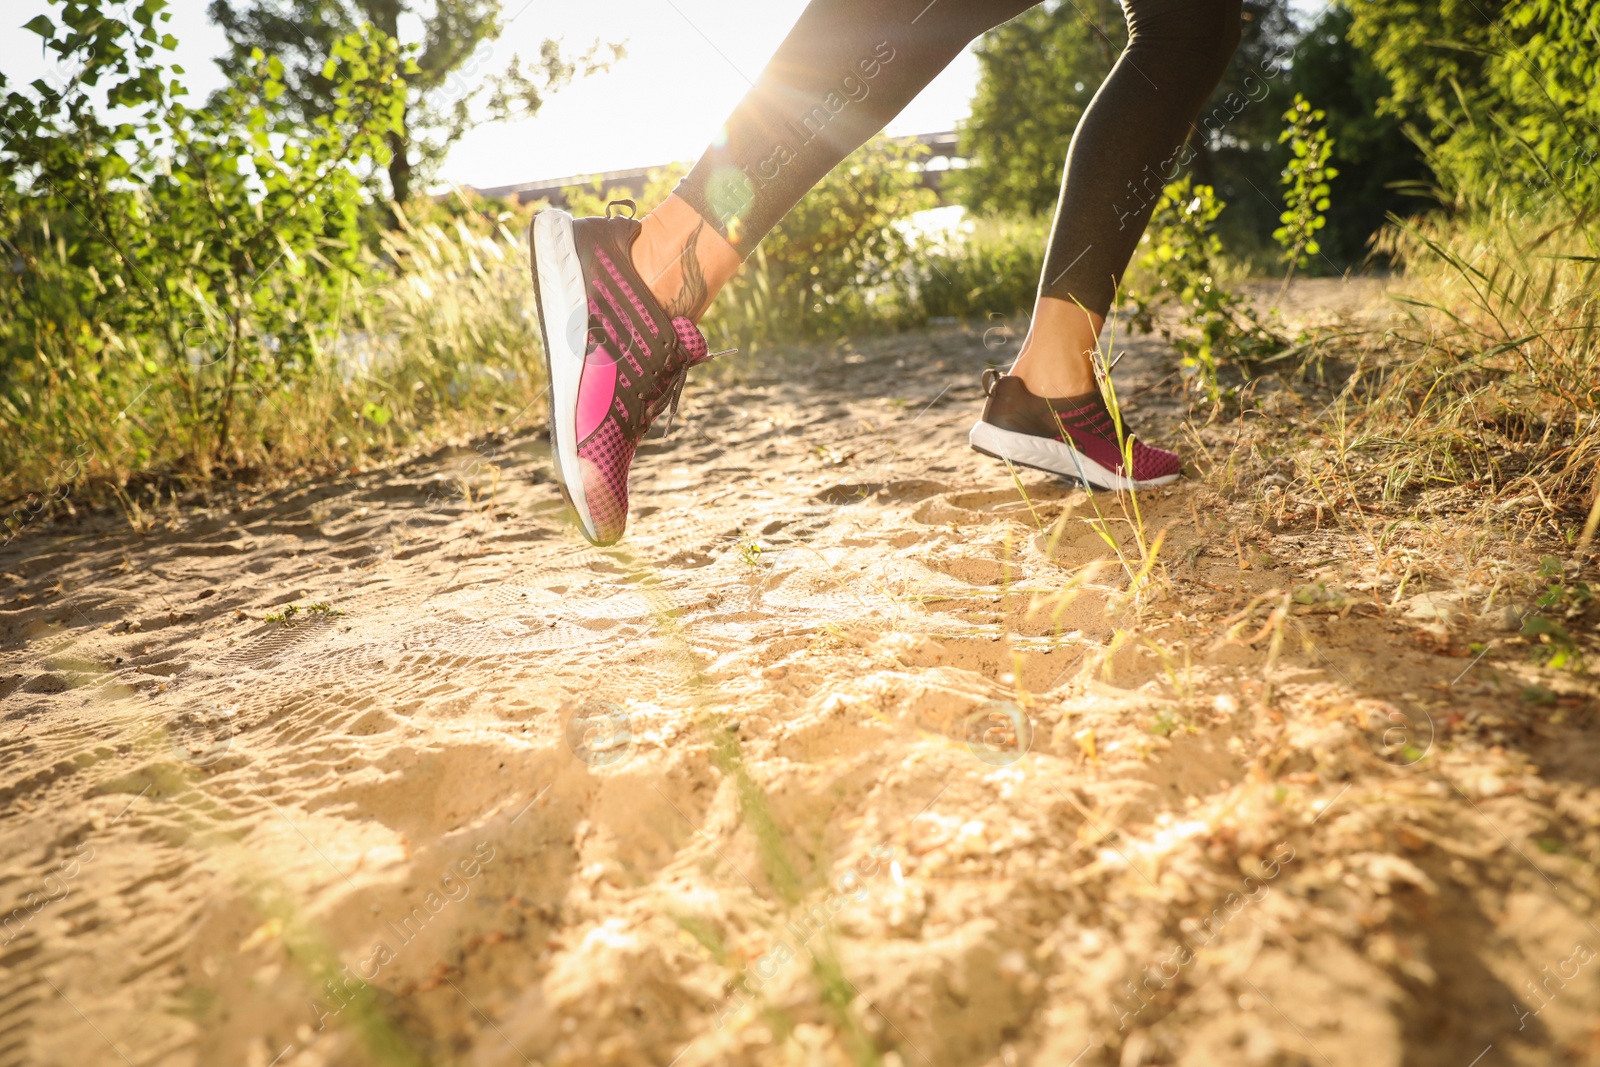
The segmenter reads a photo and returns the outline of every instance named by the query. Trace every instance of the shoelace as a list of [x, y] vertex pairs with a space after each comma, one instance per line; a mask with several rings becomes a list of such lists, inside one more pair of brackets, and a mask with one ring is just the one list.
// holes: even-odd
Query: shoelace
[[[665, 409], [667, 418], [663, 431], [663, 435], [670, 435], [683, 389], [687, 380], [687, 376], [691, 363], [686, 360], [681, 363], [671, 377], [666, 380], [666, 384], [648, 404], [646, 410], [645, 428], [648, 429]], [[673, 350], [678, 351], [680, 346], [674, 341]]]
[[719, 357], [737, 353], [737, 348], [714, 353], [708, 353], [698, 360], [690, 357], [679, 338], [675, 336], [670, 340], [666, 358], [677, 364], [676, 368], [655, 395], [646, 402], [644, 428], [648, 429], [665, 410], [667, 418], [663, 431], [663, 435], [670, 435], [689, 370]]

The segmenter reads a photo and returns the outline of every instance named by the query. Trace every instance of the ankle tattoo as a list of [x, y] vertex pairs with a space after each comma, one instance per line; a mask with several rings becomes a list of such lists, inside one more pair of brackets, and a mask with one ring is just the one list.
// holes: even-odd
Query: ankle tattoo
[[696, 249], [699, 237], [704, 225], [703, 220], [688, 237], [677, 260], [681, 269], [681, 279], [679, 291], [665, 306], [669, 316], [693, 319], [703, 310], [707, 300], [708, 289]]

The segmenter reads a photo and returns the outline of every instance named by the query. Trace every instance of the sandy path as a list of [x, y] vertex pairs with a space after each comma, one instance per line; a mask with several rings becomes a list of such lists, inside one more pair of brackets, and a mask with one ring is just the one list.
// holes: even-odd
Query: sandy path
[[[774, 357], [732, 386], [691, 385], [675, 436], [644, 449], [629, 539], [617, 550], [581, 549], [550, 483], [544, 441], [525, 435], [226, 509], [192, 512], [145, 536], [104, 524], [21, 540], [0, 555], [0, 904], [0, 1064], [630, 1064], [1429, 1064], [1600, 1062], [1600, 925], [1595, 906], [1600, 797], [1594, 695], [1574, 678], [1525, 700], [1528, 666], [1514, 656], [1462, 657], [1491, 623], [1405, 596], [1333, 525], [1260, 523], [1247, 506], [1195, 482], [1141, 496], [1146, 540], [1161, 531], [1167, 590], [1127, 603], [1139, 536], [1118, 505], [1027, 473], [1017, 482], [964, 444], [988, 350], [980, 333], [953, 329]], [[1169, 355], [1148, 340], [1128, 348], [1118, 385], [1154, 437], [1177, 433]], [[1282, 604], [1278, 638], [1217, 644], [1230, 616], [1265, 627]], [[1216, 454], [1238, 438], [1226, 426], [1202, 435]]]

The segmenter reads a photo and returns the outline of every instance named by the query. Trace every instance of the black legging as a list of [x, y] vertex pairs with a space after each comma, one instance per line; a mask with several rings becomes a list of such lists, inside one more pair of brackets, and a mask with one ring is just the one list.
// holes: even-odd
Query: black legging
[[[976, 37], [1035, 5], [1031, 0], [812, 0], [715, 142], [681, 183], [676, 191], [745, 256], [830, 169], [879, 130]], [[1039, 293], [1079, 302], [1091, 311], [1104, 316], [1160, 192], [1149, 176], [1167, 169], [1240, 40], [1241, 0], [1123, 0], [1130, 42], [1084, 114], [1071, 141]]]

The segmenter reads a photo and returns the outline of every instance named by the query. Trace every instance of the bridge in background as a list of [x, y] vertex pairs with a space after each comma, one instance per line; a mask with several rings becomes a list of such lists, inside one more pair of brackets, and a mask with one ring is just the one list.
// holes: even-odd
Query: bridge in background
[[[480, 196], [511, 200], [523, 204], [542, 199], [557, 207], [567, 207], [563, 190], [574, 187], [597, 190], [602, 197], [626, 190], [638, 191], [643, 187], [650, 173], [660, 167], [647, 167], [543, 180], [528, 183], [473, 190]], [[965, 165], [966, 161], [958, 152], [958, 134], [950, 131], [893, 138], [898, 143], [904, 145], [920, 144], [929, 151], [918, 163], [923, 186], [938, 193], [946, 174]]]

